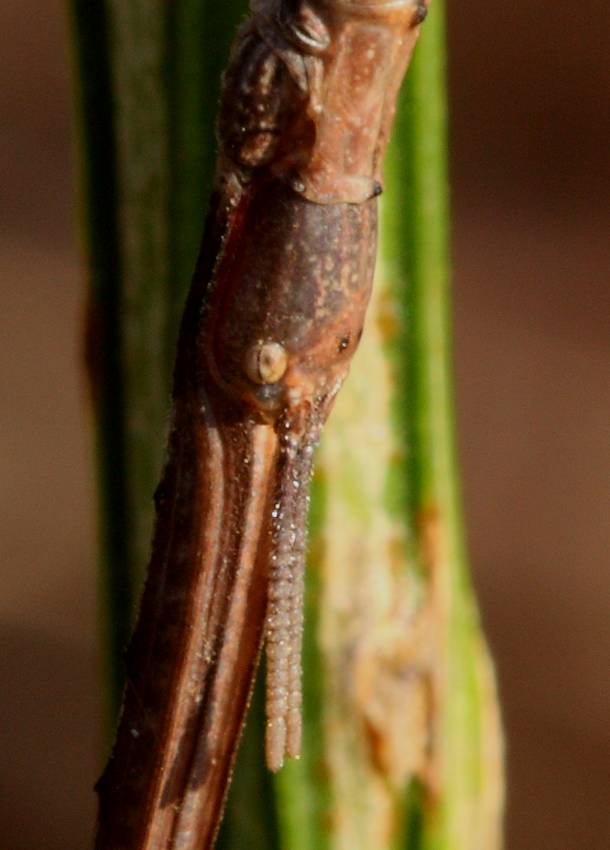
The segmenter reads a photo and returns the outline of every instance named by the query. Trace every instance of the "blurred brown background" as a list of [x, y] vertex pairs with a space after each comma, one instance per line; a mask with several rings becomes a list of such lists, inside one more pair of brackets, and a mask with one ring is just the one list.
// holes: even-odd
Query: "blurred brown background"
[[[559, 0], [517, 6], [494, 0], [465, 0], [450, 9], [456, 346], [460, 432], [471, 548], [482, 611], [498, 665], [508, 739], [508, 850], [608, 850], [610, 846], [610, 426], [610, 249], [609, 224], [610, 170], [610, 7], [601, 0], [580, 4]], [[79, 346], [83, 285], [74, 226], [74, 160], [71, 142], [67, 35], [63, 3], [0, 0], [0, 30], [2, 34], [0, 236], [2, 406], [0, 411], [1, 591], [0, 846], [9, 850], [73, 850], [89, 847], [94, 803], [91, 787], [99, 766], [99, 662], [97, 641], [90, 460]]]

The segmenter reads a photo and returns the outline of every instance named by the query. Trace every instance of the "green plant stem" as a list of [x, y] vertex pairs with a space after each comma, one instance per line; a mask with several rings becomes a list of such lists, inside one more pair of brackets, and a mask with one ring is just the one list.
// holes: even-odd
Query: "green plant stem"
[[408, 78], [387, 171], [390, 188], [384, 256], [397, 281], [405, 286], [403, 309], [407, 394], [403, 409], [407, 414], [410, 449], [408, 462], [411, 515], [420, 561], [432, 571], [440, 606], [438, 656], [441, 700], [435, 720], [436, 758], [438, 800], [424, 811], [424, 847], [450, 850], [501, 847], [503, 790], [502, 741], [494, 678], [472, 594], [464, 532], [455, 439], [450, 310], [445, 71], [444, 54], [444, 15], [441, 3], [434, 4]]

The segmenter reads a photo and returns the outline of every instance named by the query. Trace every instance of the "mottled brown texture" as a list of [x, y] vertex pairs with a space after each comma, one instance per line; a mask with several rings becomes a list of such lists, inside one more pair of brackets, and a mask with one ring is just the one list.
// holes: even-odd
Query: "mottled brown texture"
[[[306, 518], [313, 451], [361, 335], [375, 264], [380, 164], [394, 110], [394, 100], [417, 34], [413, 26], [414, 4], [299, 3], [259, 4], [239, 33], [225, 80], [219, 123], [220, 152], [215, 194], [181, 330], [174, 380], [172, 429], [164, 475], [156, 495], [157, 519], [148, 578], [129, 655], [124, 705], [114, 752], [101, 782], [97, 850], [154, 850], [213, 846], [264, 633], [266, 606], [269, 655], [267, 754], [269, 767], [279, 769], [285, 753], [298, 756], [300, 744], [300, 655]], [[263, 349], [285, 352], [286, 362], [269, 383], [261, 382], [261, 362], [251, 357]]]
[[[358, 205], [346, 204], [320, 205], [309, 202], [280, 181], [273, 180], [248, 189], [242, 204], [247, 208], [239, 236], [226, 252], [217, 269], [214, 289], [209, 298], [210, 332], [202, 337], [206, 364], [218, 383], [233, 397], [248, 401], [264, 420], [273, 422], [287, 407], [295, 411], [304, 404], [320, 405], [325, 397], [334, 394], [343, 379], [361, 331], [374, 269], [376, 234], [376, 203], [373, 199]], [[288, 355], [287, 369], [278, 381], [264, 385], [250, 380], [244, 367], [251, 348], [261, 342], [281, 343]], [[340, 346], [342, 339], [352, 340], [351, 345]]]

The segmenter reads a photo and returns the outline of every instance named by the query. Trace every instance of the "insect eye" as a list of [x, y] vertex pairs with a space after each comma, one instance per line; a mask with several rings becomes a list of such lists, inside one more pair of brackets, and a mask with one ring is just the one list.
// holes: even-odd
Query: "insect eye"
[[412, 27], [415, 27], [423, 23], [427, 16], [428, 12], [427, 6], [425, 2], [419, 2], [416, 7], [413, 17], [412, 22]]
[[275, 342], [257, 343], [251, 347], [246, 354], [245, 369], [247, 375], [254, 383], [261, 384], [275, 383], [281, 379], [286, 371], [288, 360], [286, 351], [280, 343]]
[[350, 341], [350, 336], [346, 335], [339, 340], [337, 347], [337, 351], [340, 353], [346, 350], [349, 345]]

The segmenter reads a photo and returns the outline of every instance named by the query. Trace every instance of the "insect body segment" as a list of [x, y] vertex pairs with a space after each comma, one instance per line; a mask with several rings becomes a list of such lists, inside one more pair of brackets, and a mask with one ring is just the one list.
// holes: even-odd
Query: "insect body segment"
[[247, 236], [234, 251], [228, 251], [217, 268], [217, 284], [210, 298], [204, 365], [225, 394], [243, 407], [244, 415], [268, 424], [277, 433], [278, 449], [269, 531], [271, 542], [268, 570], [268, 607], [265, 631], [267, 652], [267, 762], [272, 771], [280, 768], [285, 755], [298, 756], [300, 749], [300, 731], [302, 611], [309, 488], [314, 449], [359, 340], [370, 294], [376, 246], [376, 199], [360, 204], [315, 205], [278, 180], [251, 188], [242, 226]]
[[218, 129], [219, 153], [215, 185], [198, 264], [184, 312], [174, 376], [172, 425], [147, 582], [130, 654], [128, 683], [115, 750], [99, 786], [100, 808], [97, 850], [186, 850], [213, 846], [263, 637], [268, 647], [266, 763], [274, 770], [300, 750], [302, 605], [308, 502], [314, 450], [361, 335], [373, 278], [382, 159], [392, 123], [397, 92], [416, 40], [426, 3], [416, 0], [252, 0], [252, 14], [239, 31], [224, 80]]
[[242, 189], [243, 216], [236, 248], [227, 248], [217, 264], [205, 335], [205, 364], [223, 391], [277, 431], [279, 448], [272, 515], [267, 624], [267, 763], [275, 771], [281, 766], [285, 754], [297, 756], [300, 748], [300, 656], [307, 515], [313, 451], [361, 335], [374, 272], [381, 155], [393, 115], [394, 98], [415, 39], [396, 40], [396, 27], [410, 32], [418, 8], [413, 2], [373, 3], [296, 0], [282, 3], [258, 1], [238, 38], [225, 79], [219, 127], [221, 173], [232, 172]]

